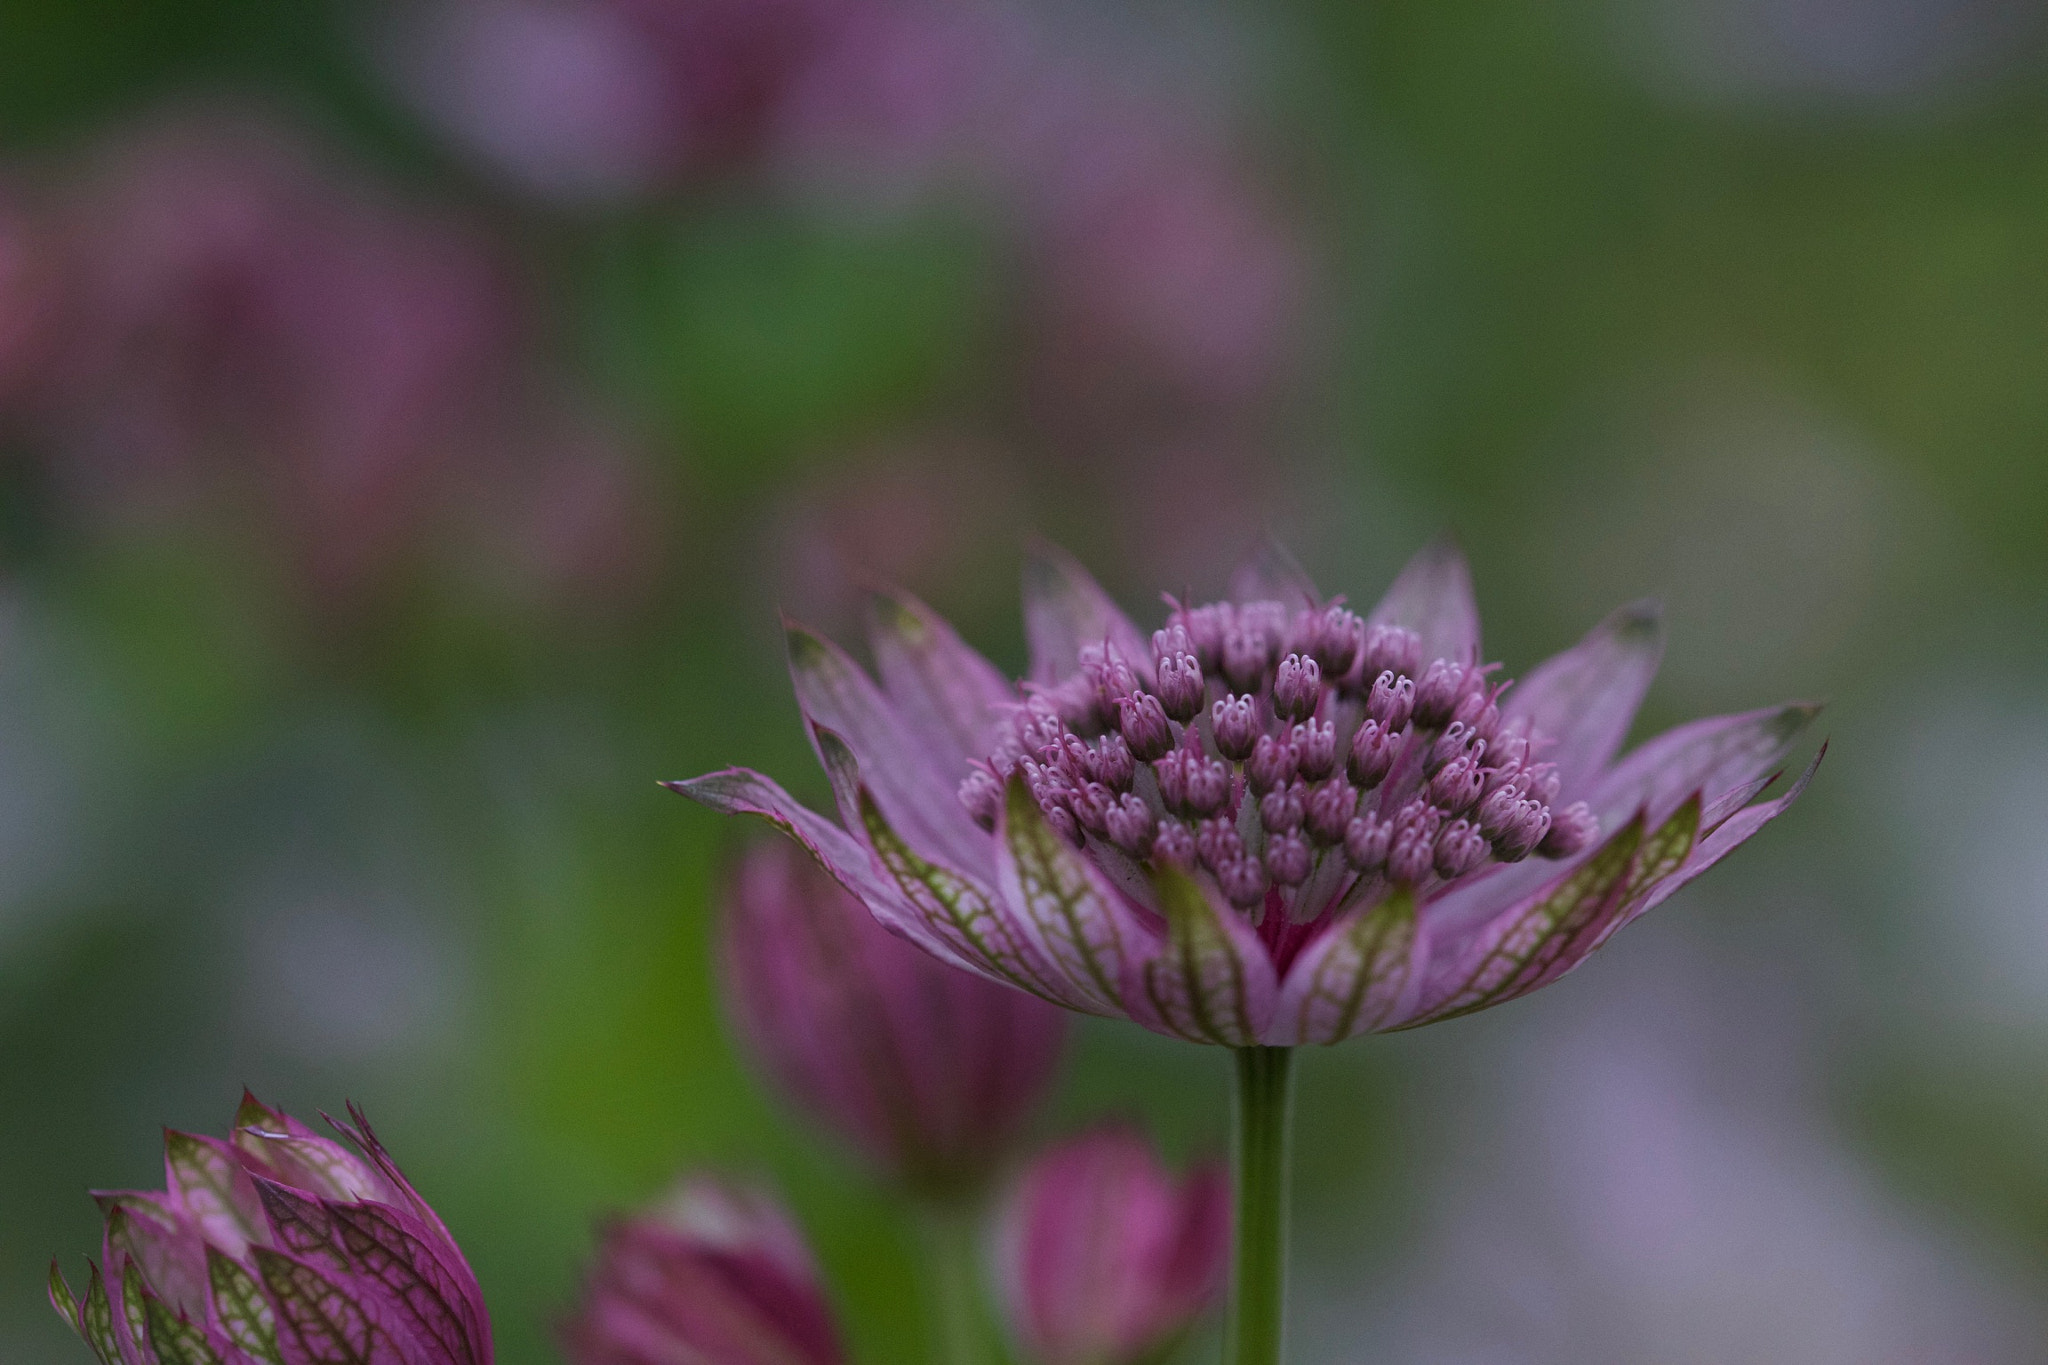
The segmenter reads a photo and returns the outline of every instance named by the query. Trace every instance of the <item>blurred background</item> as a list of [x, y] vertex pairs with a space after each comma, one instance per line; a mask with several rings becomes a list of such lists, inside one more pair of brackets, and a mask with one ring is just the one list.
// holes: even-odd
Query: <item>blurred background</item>
[[[1480, 1017], [1307, 1057], [1299, 1105], [1298, 1362], [1910, 1365], [2048, 1361], [2048, 94], [2048, 7], [2031, 0], [1285, 0], [406, 0], [9, 0], [0, 30], [0, 1358], [84, 1361], [41, 1297], [46, 1260], [98, 1247], [88, 1187], [158, 1183], [158, 1123], [221, 1132], [244, 1083], [302, 1114], [357, 1098], [465, 1244], [493, 1303], [505, 1365], [545, 1361], [597, 1213], [644, 1200], [684, 1163], [768, 1171], [819, 1242], [863, 1360], [921, 1359], [911, 1240], [891, 1202], [766, 1100], [733, 1057], [706, 966], [708, 914], [735, 831], [653, 783], [743, 761], [822, 798], [778, 656], [777, 605], [845, 636], [863, 579], [907, 584], [1006, 666], [1021, 663], [1017, 549], [1034, 529], [1068, 544], [1146, 621], [1160, 588], [1205, 590], [1269, 527], [1333, 590], [1369, 604], [1409, 552], [1448, 526], [1473, 558], [1491, 654], [1520, 671], [1630, 597], [1664, 598], [1672, 643], [1643, 727], [1805, 695], [1828, 698], [1832, 755], [1803, 807], [1553, 992]], [[1139, 1115], [1179, 1154], [1222, 1146], [1228, 1058], [1107, 1024], [1084, 1029], [1049, 1129], [1103, 1112]]]

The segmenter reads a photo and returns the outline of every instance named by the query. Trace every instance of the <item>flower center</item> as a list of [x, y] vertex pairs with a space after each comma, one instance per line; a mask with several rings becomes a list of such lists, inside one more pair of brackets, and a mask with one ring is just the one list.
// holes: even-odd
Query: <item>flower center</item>
[[1502, 719], [1497, 665], [1473, 667], [1445, 658], [1423, 661], [1420, 637], [1401, 627], [1369, 624], [1340, 604], [1294, 611], [1275, 601], [1179, 606], [1153, 636], [1150, 660], [1127, 660], [1108, 642], [1084, 650], [1079, 672], [1053, 686], [1028, 689], [1003, 745], [964, 779], [960, 798], [981, 826], [993, 830], [1006, 782], [1018, 772], [1051, 826], [1113, 872], [1168, 864], [1209, 874], [1231, 903], [1259, 917], [1274, 895], [1295, 923], [1400, 886], [1431, 892], [1495, 864], [1578, 853], [1597, 833], [1597, 821], [1581, 802], [1559, 810], [1556, 768], [1537, 758], [1546, 741], [1519, 719]]

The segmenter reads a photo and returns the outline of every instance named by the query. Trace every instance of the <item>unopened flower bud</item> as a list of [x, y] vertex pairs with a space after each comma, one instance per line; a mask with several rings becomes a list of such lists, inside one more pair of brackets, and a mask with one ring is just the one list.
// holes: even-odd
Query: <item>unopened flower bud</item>
[[1213, 815], [1224, 808], [1229, 799], [1229, 771], [1223, 764], [1204, 755], [1193, 754], [1188, 761], [1186, 783], [1186, 802], [1190, 813], [1198, 818]]
[[1259, 796], [1284, 785], [1294, 777], [1296, 758], [1292, 745], [1270, 735], [1260, 735], [1245, 766], [1245, 772], [1252, 791]]
[[1012, 720], [1017, 748], [1020, 753], [1034, 754], [1049, 745], [1056, 744], [1066, 729], [1056, 708], [1046, 696], [1041, 694], [1030, 697], [1018, 710]]
[[1077, 735], [1068, 732], [1045, 756], [1046, 765], [1054, 767], [1071, 783], [1078, 787], [1093, 779], [1095, 763], [1093, 750]]
[[1342, 776], [1328, 779], [1313, 789], [1306, 804], [1305, 825], [1311, 837], [1319, 844], [1329, 845], [1341, 842], [1357, 806], [1357, 792]]
[[1353, 817], [1344, 830], [1344, 850], [1347, 861], [1361, 873], [1375, 872], [1385, 865], [1392, 833], [1392, 824], [1369, 812]]
[[1446, 826], [1437, 837], [1434, 853], [1434, 866], [1439, 875], [1449, 881], [1478, 868], [1486, 859], [1490, 851], [1488, 842], [1471, 822], [1459, 818]]
[[1465, 671], [1460, 664], [1444, 659], [1438, 659], [1431, 662], [1416, 687], [1412, 718], [1414, 723], [1425, 728], [1439, 728], [1450, 722], [1461, 694]]
[[1071, 811], [1062, 805], [1044, 804], [1042, 809], [1048, 825], [1077, 849], [1085, 846], [1085, 839], [1081, 828]]
[[1138, 691], [1139, 682], [1134, 670], [1113, 646], [1098, 645], [1085, 647], [1080, 652], [1080, 663], [1083, 674], [1093, 685], [1097, 694], [1097, 710], [1106, 722], [1116, 714], [1116, 702]]
[[1339, 760], [1334, 722], [1312, 720], [1294, 726], [1290, 734], [1290, 743], [1295, 752], [1297, 773], [1309, 782], [1321, 782], [1334, 773]]
[[1584, 802], [1575, 802], [1561, 810], [1553, 812], [1550, 828], [1539, 844], [1539, 850], [1544, 856], [1552, 858], [1570, 857], [1584, 850], [1597, 838], [1600, 828], [1598, 819]]
[[1383, 670], [1374, 681], [1366, 702], [1367, 715], [1389, 733], [1398, 732], [1408, 724], [1415, 705], [1415, 685], [1412, 679]]
[[1461, 815], [1480, 799], [1485, 782], [1477, 755], [1468, 753], [1446, 765], [1430, 780], [1427, 790], [1431, 803], [1448, 814]]
[[1214, 872], [1228, 901], [1241, 909], [1249, 909], [1263, 902], [1267, 887], [1266, 874], [1259, 861], [1248, 856], [1240, 856], [1219, 866]]
[[1211, 709], [1212, 734], [1218, 750], [1226, 759], [1240, 762], [1251, 755], [1261, 731], [1256, 699], [1250, 696], [1232, 695], [1218, 700]]
[[1235, 624], [1235, 613], [1228, 603], [1210, 603], [1184, 612], [1180, 622], [1192, 643], [1193, 649], [1205, 671], [1213, 671], [1220, 665], [1225, 637]]
[[1162, 866], [1172, 866], [1191, 871], [1197, 860], [1197, 849], [1194, 835], [1185, 825], [1176, 820], [1169, 819], [1161, 822], [1151, 847], [1151, 856], [1154, 862]]
[[1316, 621], [1315, 637], [1311, 649], [1326, 678], [1336, 682], [1346, 678], [1357, 664], [1363, 652], [1366, 638], [1366, 627], [1361, 617], [1343, 607], [1333, 605], [1323, 610]]
[[1238, 626], [1224, 635], [1221, 662], [1222, 673], [1234, 690], [1241, 693], [1250, 693], [1259, 690], [1270, 663], [1271, 651], [1263, 632]]
[[1157, 823], [1149, 805], [1134, 793], [1125, 793], [1106, 809], [1104, 816], [1105, 832], [1110, 842], [1133, 857], [1143, 857], [1154, 845]]
[[1524, 770], [1523, 784], [1527, 795], [1547, 806], [1555, 804], [1559, 795], [1561, 782], [1555, 764], [1548, 761], [1529, 765]]
[[1109, 810], [1116, 802], [1116, 793], [1103, 784], [1090, 781], [1077, 789], [1069, 799], [1068, 806], [1081, 828], [1091, 835], [1101, 836], [1107, 833], [1106, 817]]
[[1479, 757], [1484, 755], [1485, 743], [1462, 722], [1453, 721], [1432, 744], [1424, 762], [1424, 772], [1432, 776], [1455, 759], [1467, 756]]
[[1539, 802], [1517, 797], [1504, 825], [1497, 834], [1487, 831], [1482, 821], [1482, 830], [1491, 840], [1495, 856], [1502, 862], [1516, 862], [1524, 860], [1540, 845], [1551, 825], [1551, 812]]
[[1184, 653], [1192, 655], [1195, 651], [1194, 641], [1184, 624], [1174, 621], [1153, 633], [1152, 642], [1155, 664], [1163, 663], [1175, 655]]
[[1370, 790], [1380, 784], [1391, 770], [1399, 747], [1399, 734], [1390, 733], [1377, 722], [1369, 720], [1361, 724], [1354, 736], [1347, 759], [1347, 771], [1351, 781], [1363, 790]]
[[1264, 867], [1274, 883], [1284, 886], [1297, 886], [1306, 880], [1313, 866], [1313, 852], [1306, 837], [1298, 831], [1276, 834], [1267, 840], [1264, 856]]
[[1128, 746], [1119, 733], [1111, 732], [1098, 741], [1093, 756], [1091, 770], [1095, 779], [1118, 792], [1128, 791], [1135, 777], [1136, 761]]
[[1366, 629], [1363, 650], [1363, 662], [1368, 676], [1374, 676], [1381, 672], [1390, 671], [1399, 676], [1416, 677], [1421, 665], [1421, 639], [1414, 631], [1392, 625], [1374, 625]]
[[1193, 653], [1183, 652], [1160, 659], [1158, 666], [1158, 696], [1165, 713], [1174, 720], [1186, 723], [1200, 712], [1205, 692], [1205, 680], [1201, 664]]
[[993, 831], [1004, 800], [1002, 784], [986, 769], [978, 767], [972, 769], [961, 783], [958, 792], [960, 801], [978, 825], [985, 830]]
[[1227, 863], [1245, 856], [1245, 847], [1233, 821], [1225, 817], [1211, 817], [1200, 822], [1195, 832], [1195, 846], [1198, 860], [1214, 872]]
[[1152, 761], [1162, 758], [1173, 748], [1173, 736], [1171, 726], [1159, 699], [1148, 694], [1139, 694], [1119, 701], [1119, 723], [1121, 736], [1132, 755], [1139, 760]]
[[1464, 724], [1470, 733], [1483, 740], [1490, 741], [1500, 722], [1500, 713], [1483, 688], [1475, 691], [1466, 691], [1453, 710], [1453, 722]]
[[1259, 799], [1260, 820], [1268, 831], [1283, 832], [1296, 829], [1304, 822], [1307, 791], [1307, 785], [1298, 778], [1287, 786], [1275, 788]]
[[1273, 689], [1273, 705], [1275, 713], [1284, 720], [1301, 721], [1313, 716], [1320, 701], [1322, 676], [1321, 668], [1315, 659], [1291, 653], [1277, 667]]

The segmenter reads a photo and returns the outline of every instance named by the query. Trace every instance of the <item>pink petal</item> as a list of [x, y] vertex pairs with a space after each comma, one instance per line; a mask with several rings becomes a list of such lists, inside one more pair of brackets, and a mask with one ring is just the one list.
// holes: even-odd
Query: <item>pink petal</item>
[[1274, 1017], [1278, 989], [1272, 962], [1252, 926], [1230, 907], [1219, 905], [1193, 877], [1168, 867], [1152, 876], [1169, 931], [1149, 955], [1128, 960], [1121, 987], [1128, 1016], [1152, 1030], [1192, 1041], [1238, 1047], [1262, 1043]]
[[1556, 764], [1563, 792], [1581, 795], [1616, 755], [1660, 662], [1663, 645], [1660, 611], [1655, 602], [1639, 602], [1619, 609], [1593, 629], [1579, 644], [1543, 663], [1518, 682], [1502, 704], [1505, 718], [1526, 717], [1537, 731], [1555, 741], [1540, 757]]
[[1356, 907], [1337, 918], [1295, 959], [1282, 983], [1274, 1024], [1264, 1041], [1272, 1045], [1330, 1044], [1376, 1029], [1412, 1010], [1414, 997], [1420, 986], [1425, 949], [1417, 932], [1413, 895], [1399, 892], [1376, 905]]
[[1096, 866], [1053, 830], [1018, 776], [1011, 777], [999, 829], [998, 886], [1015, 922], [1029, 935], [1041, 958], [1060, 974], [1064, 997], [1092, 1013], [1110, 1016], [1122, 1015], [1121, 984], [1129, 960], [1158, 952], [1161, 934], [1143, 921], [1124, 896]]
[[1815, 704], [1794, 703], [1747, 713], [1703, 719], [1672, 729], [1635, 748], [1598, 783], [1588, 801], [1605, 822], [1638, 810], [1646, 810], [1651, 820], [1660, 820], [1689, 794], [1700, 792], [1704, 806], [1713, 807], [1723, 794], [1764, 774], [1780, 761], [1793, 738], [1821, 709]]
[[1028, 547], [1023, 580], [1025, 623], [1032, 659], [1032, 678], [1041, 683], [1058, 683], [1079, 671], [1081, 648], [1110, 643], [1139, 674], [1149, 676], [1153, 657], [1147, 640], [1075, 558], [1055, 546], [1039, 541]]
[[896, 714], [918, 735], [944, 777], [950, 775], [956, 784], [974, 761], [985, 759], [994, 749], [1006, 719], [1005, 706], [1018, 700], [1017, 691], [993, 665], [963, 642], [949, 624], [922, 603], [904, 594], [873, 595], [868, 606], [870, 637], [883, 684]]
[[1410, 561], [1368, 618], [1369, 624], [1398, 625], [1414, 631], [1421, 637], [1423, 661], [1441, 658], [1469, 664], [1479, 660], [1480, 622], [1467, 562], [1455, 543], [1447, 535], [1429, 543]]

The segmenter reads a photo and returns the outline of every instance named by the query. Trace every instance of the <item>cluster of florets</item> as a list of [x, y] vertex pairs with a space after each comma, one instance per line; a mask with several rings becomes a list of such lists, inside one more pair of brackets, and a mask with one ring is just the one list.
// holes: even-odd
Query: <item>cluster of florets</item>
[[1422, 657], [1422, 640], [1413, 630], [1367, 622], [1340, 604], [1296, 611], [1271, 600], [1184, 607], [1169, 599], [1173, 609], [1147, 660], [1128, 660], [1109, 642], [1084, 649], [1079, 672], [1058, 684], [1038, 688], [1019, 706], [1004, 745], [964, 779], [960, 798], [981, 825], [994, 828], [1006, 782], [1017, 773], [1054, 829], [1101, 860], [1206, 869], [1233, 904], [1262, 914], [1274, 892], [1294, 920], [1309, 920], [1369, 879], [1386, 886], [1438, 887], [1493, 863], [1575, 854], [1599, 832], [1596, 819], [1581, 802], [1557, 810], [1559, 776], [1538, 755], [1544, 741], [1518, 718], [1502, 719], [1497, 666]]

